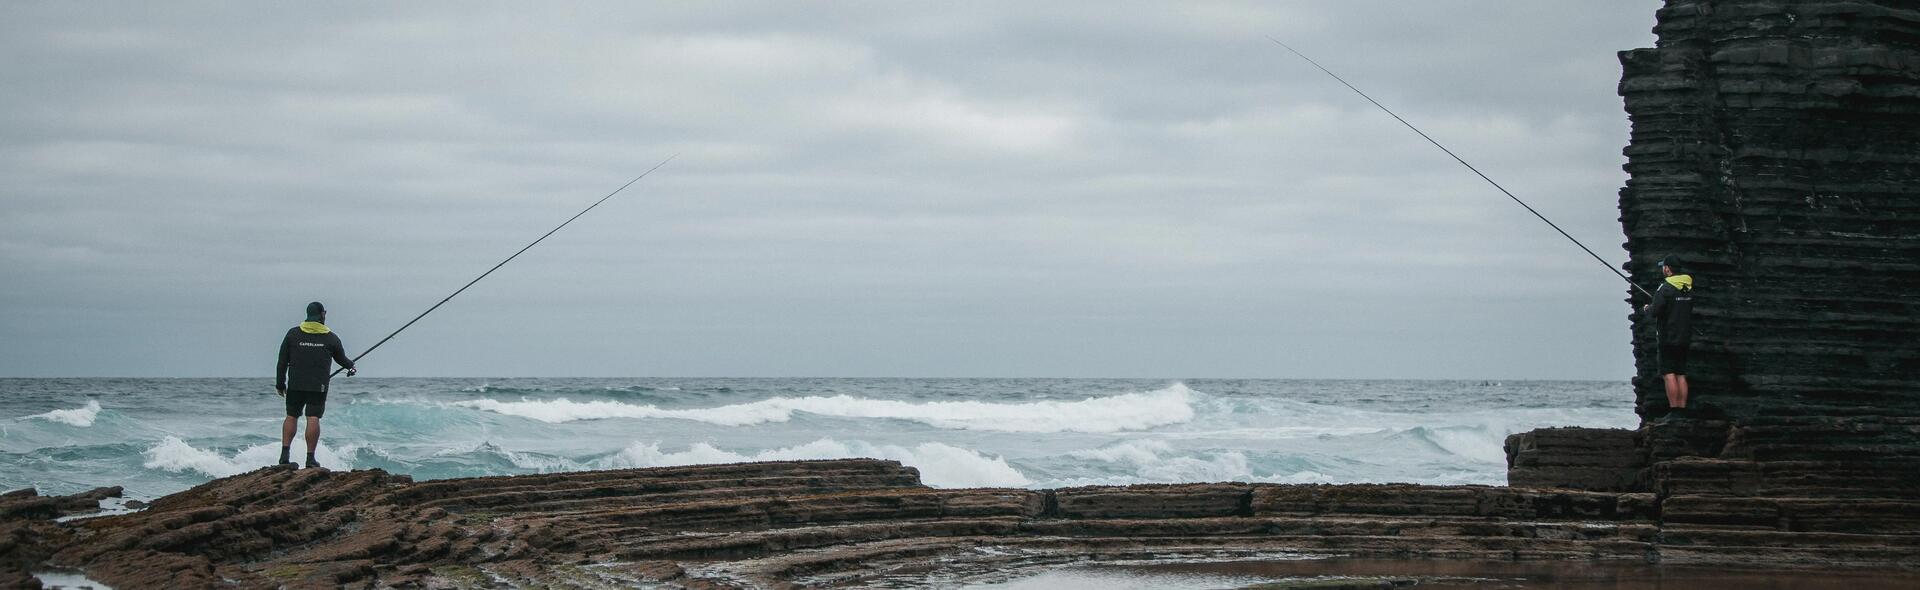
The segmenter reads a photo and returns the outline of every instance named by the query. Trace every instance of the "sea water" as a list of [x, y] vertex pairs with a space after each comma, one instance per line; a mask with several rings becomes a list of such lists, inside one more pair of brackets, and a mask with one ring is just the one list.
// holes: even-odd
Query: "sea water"
[[[483, 379], [336, 378], [328, 403], [318, 461], [330, 469], [378, 468], [426, 479], [749, 461], [871, 457], [895, 460], [918, 469], [925, 483], [938, 487], [1002, 486], [1040, 488], [1102, 484], [1205, 482], [1504, 484], [1504, 437], [1545, 426], [1635, 427], [1630, 385], [1613, 381], [1427, 381], [1036, 379], [793, 379], [547, 378]], [[34, 487], [53, 495], [118, 484], [133, 498], [151, 498], [276, 462], [283, 403], [266, 379], [0, 379], [0, 490]]]

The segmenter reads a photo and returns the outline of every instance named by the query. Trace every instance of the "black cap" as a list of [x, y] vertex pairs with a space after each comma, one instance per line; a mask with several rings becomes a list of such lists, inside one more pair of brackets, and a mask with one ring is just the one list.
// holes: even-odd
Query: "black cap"
[[320, 302], [316, 301], [307, 304], [306, 309], [307, 321], [320, 321], [326, 311], [324, 305]]
[[1670, 267], [1677, 272], [1683, 268], [1684, 263], [1680, 256], [1676, 254], [1668, 254], [1661, 259], [1659, 263], [1661, 266]]

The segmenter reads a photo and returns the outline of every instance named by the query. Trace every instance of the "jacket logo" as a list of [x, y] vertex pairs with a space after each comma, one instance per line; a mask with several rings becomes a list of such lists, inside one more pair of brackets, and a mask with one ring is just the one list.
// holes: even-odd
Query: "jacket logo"
[[325, 347], [326, 345], [322, 343], [308, 342], [299, 342], [297, 345], [307, 347]]

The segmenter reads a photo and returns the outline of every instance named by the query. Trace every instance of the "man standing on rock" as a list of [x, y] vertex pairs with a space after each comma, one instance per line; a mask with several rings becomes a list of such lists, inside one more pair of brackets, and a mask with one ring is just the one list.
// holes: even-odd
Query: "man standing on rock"
[[351, 376], [358, 372], [345, 353], [340, 338], [325, 325], [326, 309], [317, 301], [306, 306], [306, 320], [286, 333], [280, 348], [276, 370], [276, 391], [286, 402], [286, 417], [283, 423], [279, 464], [290, 465], [290, 448], [296, 429], [298, 416], [306, 415], [306, 468], [318, 467], [315, 455], [320, 433], [320, 419], [324, 413], [328, 386], [335, 361], [346, 368], [346, 375]]
[[1668, 255], [1660, 261], [1664, 281], [1654, 294], [1652, 302], [1644, 308], [1656, 319], [1658, 350], [1658, 371], [1662, 377], [1670, 410], [1685, 410], [1688, 402], [1687, 360], [1692, 333], [1691, 322], [1693, 299], [1693, 278], [1684, 271], [1681, 259], [1674, 255]]

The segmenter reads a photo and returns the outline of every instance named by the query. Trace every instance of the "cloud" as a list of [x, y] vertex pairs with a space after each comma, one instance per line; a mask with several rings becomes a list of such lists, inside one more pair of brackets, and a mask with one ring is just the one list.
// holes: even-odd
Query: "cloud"
[[[1263, 37], [1277, 34], [1391, 105], [1609, 257], [1618, 254], [1615, 200], [1627, 127], [1616, 96], [1614, 51], [1648, 45], [1655, 1], [1624, 3], [1195, 3], [892, 5], [567, 3], [536, 12], [423, 4], [370, 7], [14, 3], [0, 10], [0, 134], [0, 263], [11, 285], [0, 293], [0, 375], [264, 375], [259, 358], [306, 300], [327, 299], [350, 348], [367, 344], [632, 175], [673, 152], [680, 158], [381, 349], [388, 374], [993, 375], [1623, 377], [1630, 369], [1618, 280], [1434, 149]], [[1553, 320], [1554, 333], [1504, 321], [1462, 321], [1489, 313]], [[1433, 354], [1467, 341], [1500, 343], [1467, 359]], [[1267, 354], [1309, 342], [1337, 348], [1323, 358]], [[148, 330], [116, 338], [130, 320]], [[1568, 353], [1568, 341], [1605, 343]], [[1405, 338], [1347, 338], [1399, 331]]]

